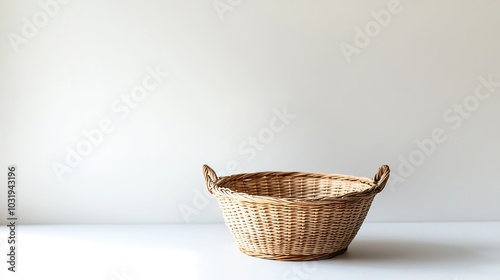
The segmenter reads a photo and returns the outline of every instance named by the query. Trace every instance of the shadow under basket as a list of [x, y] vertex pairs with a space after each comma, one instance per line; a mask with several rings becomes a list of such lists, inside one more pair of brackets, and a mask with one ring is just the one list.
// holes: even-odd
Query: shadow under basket
[[210, 166], [204, 165], [203, 172], [208, 190], [218, 201], [226, 224], [235, 238], [241, 251], [248, 255], [266, 259], [300, 261], [326, 259], [344, 253], [360, 228], [376, 194], [384, 189], [390, 174], [390, 168], [384, 164], [375, 175], [373, 180], [366, 178], [345, 175], [296, 172], [263, 172], [239, 174], [219, 178]]

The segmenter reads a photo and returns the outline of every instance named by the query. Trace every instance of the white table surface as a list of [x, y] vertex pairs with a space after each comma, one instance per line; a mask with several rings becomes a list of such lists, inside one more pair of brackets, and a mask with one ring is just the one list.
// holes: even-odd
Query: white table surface
[[[387, 223], [383, 224], [365, 223], [345, 254], [332, 259], [312, 262], [289, 262], [265, 260], [247, 256], [241, 253], [225, 225], [89, 225], [57, 226], [19, 226], [17, 234], [18, 248], [18, 270], [15, 274], [8, 271], [6, 261], [1, 262], [0, 279], [76, 279], [137, 280], [172, 279], [276, 279], [303, 280], [326, 279], [433, 279], [448, 280], [473, 279], [500, 279], [500, 222], [485, 223]], [[6, 260], [7, 240], [7, 228], [3, 225], [0, 234], [0, 247], [2, 260]]]

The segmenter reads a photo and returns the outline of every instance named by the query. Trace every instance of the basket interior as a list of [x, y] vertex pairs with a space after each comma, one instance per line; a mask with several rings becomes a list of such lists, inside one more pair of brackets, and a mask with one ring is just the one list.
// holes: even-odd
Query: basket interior
[[360, 192], [373, 187], [374, 183], [369, 179], [350, 176], [338, 175], [326, 175], [311, 173], [295, 173], [274, 172], [270, 173], [259, 173], [236, 175], [223, 178], [218, 186], [222, 188], [227, 188], [235, 192], [252, 195], [263, 196], [278, 198], [303, 199], [316, 199], [336, 197], [355, 192]]

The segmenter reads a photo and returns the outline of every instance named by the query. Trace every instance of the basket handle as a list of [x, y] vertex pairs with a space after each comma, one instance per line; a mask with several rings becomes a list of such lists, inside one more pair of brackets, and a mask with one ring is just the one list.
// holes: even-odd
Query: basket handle
[[382, 165], [374, 176], [373, 180], [376, 186], [375, 187], [377, 193], [383, 190], [384, 188], [385, 187], [390, 175], [390, 169], [388, 165]]
[[213, 169], [208, 166], [209, 165], [204, 164], [202, 168], [205, 181], [208, 190], [212, 195], [212, 190], [213, 186], [218, 179], [218, 177]]

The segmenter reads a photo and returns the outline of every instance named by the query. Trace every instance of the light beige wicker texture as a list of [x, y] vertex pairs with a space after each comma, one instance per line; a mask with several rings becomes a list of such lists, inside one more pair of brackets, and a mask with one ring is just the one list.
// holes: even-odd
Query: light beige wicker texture
[[209, 166], [203, 165], [203, 172], [208, 190], [218, 200], [225, 222], [235, 238], [241, 251], [248, 255], [263, 258], [279, 260], [292, 260], [296, 261], [326, 259], [344, 253], [362, 225], [375, 195], [384, 189], [391, 171], [387, 165], [382, 166], [372, 180], [365, 178], [344, 175], [297, 172], [264, 172], [240, 174], [219, 178]]

